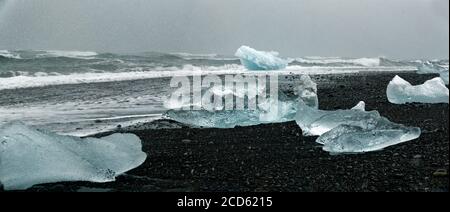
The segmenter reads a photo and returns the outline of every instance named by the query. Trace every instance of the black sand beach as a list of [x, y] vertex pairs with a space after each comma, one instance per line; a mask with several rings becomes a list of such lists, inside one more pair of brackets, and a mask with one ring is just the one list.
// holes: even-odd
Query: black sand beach
[[80, 182], [37, 185], [27, 191], [187, 191], [254, 191], [258, 192], [271, 191], [388, 191], [414, 191], [437, 192], [449, 190], [449, 131], [448, 104], [417, 104], [395, 105], [388, 102], [385, 93], [388, 82], [397, 74], [414, 84], [422, 83], [436, 75], [422, 75], [406, 73], [375, 73], [311, 76], [318, 83], [320, 108], [330, 110], [351, 108], [360, 101], [366, 101], [367, 110], [377, 110], [391, 121], [421, 128], [423, 133], [419, 139], [390, 147], [382, 151], [363, 154], [333, 156], [321, 149], [320, 145], [315, 143], [315, 137], [303, 137], [301, 130], [294, 122], [246, 127], [238, 127], [234, 129], [159, 129], [128, 132], [137, 134], [143, 140], [143, 149], [148, 155], [147, 161], [141, 166], [118, 178], [116, 182], [101, 184]]

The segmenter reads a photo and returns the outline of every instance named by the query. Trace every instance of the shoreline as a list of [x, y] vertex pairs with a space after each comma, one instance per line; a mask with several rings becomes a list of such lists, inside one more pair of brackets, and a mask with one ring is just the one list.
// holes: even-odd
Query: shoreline
[[[37, 185], [26, 191], [144, 191], [148, 192], [161, 191], [167, 192], [182, 191], [192, 192], [203, 191], [247, 192], [286, 191], [290, 192], [307, 191], [404, 191], [449, 192], [449, 161], [448, 104], [415, 104], [395, 105], [388, 102], [385, 93], [388, 82], [397, 74], [414, 84], [421, 83], [435, 76], [400, 72], [402, 73], [388, 73], [318, 76], [310, 76], [318, 83], [319, 107], [326, 110], [347, 109], [352, 107], [360, 101], [366, 101], [367, 110], [378, 110], [381, 115], [394, 122], [422, 128], [422, 134], [419, 139], [389, 147], [381, 151], [350, 155], [332, 155], [322, 150], [320, 145], [315, 143], [316, 137], [303, 137], [301, 130], [294, 122], [268, 124], [230, 129], [213, 129], [191, 128], [184, 126], [175, 129], [117, 130], [123, 133], [134, 133], [141, 138], [144, 152], [148, 154], [146, 162], [139, 167], [118, 178], [115, 182], [107, 183], [72, 182]], [[109, 132], [95, 136], [102, 136], [114, 132]]]

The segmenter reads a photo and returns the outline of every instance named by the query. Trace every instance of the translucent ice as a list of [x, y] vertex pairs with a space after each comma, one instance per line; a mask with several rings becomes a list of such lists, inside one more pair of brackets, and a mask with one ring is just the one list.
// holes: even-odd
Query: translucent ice
[[323, 144], [323, 150], [336, 154], [343, 153], [360, 153], [380, 150], [393, 145], [416, 139], [421, 135], [421, 129], [414, 127], [405, 127], [404, 125], [392, 123], [384, 117], [378, 119], [376, 123], [362, 126], [341, 125], [325, 133], [318, 138], [316, 142]]
[[277, 70], [284, 69], [288, 65], [288, 61], [283, 59], [279, 58], [277, 52], [268, 52], [258, 51], [247, 46], [241, 46], [234, 55], [240, 58], [241, 62], [247, 69], [252, 70]]
[[449, 103], [449, 89], [445, 85], [444, 81], [438, 77], [427, 81], [423, 84], [414, 86], [400, 77], [399, 76], [395, 76], [388, 85], [387, 90], [387, 95], [389, 102], [396, 104], [402, 104], [414, 102], [427, 103]]
[[336, 154], [343, 153], [359, 153], [379, 150], [389, 146], [415, 139], [420, 136], [420, 128], [406, 127], [402, 125], [394, 123], [383, 117], [376, 111], [365, 111], [365, 103], [361, 102], [350, 110], [325, 111], [308, 107], [300, 102], [296, 118], [296, 122], [301, 128], [305, 136], [318, 135], [319, 137], [316, 142], [324, 145], [323, 150]]
[[356, 126], [363, 126], [371, 124], [376, 122], [380, 118], [380, 114], [376, 111], [365, 111], [365, 106], [364, 102], [359, 102], [356, 106], [349, 110], [341, 110], [331, 111], [319, 110], [310, 107], [300, 101], [298, 105], [297, 114], [295, 120], [302, 130], [305, 136], [316, 136], [321, 135], [327, 132], [340, 125], [345, 124]]
[[[197, 105], [201, 105], [201, 102], [196, 102], [183, 104], [173, 107], [178, 104], [170, 103], [172, 108], [165, 113], [167, 117], [176, 121], [192, 126], [212, 128], [233, 128], [237, 126], [247, 126], [256, 125], [264, 123], [275, 123], [293, 121], [297, 110], [297, 102], [300, 100], [310, 107], [314, 108], [318, 108], [317, 85], [312, 81], [310, 77], [305, 75], [296, 80], [293, 87], [285, 86], [281, 85], [280, 88], [278, 98], [271, 97], [266, 95], [265, 89], [258, 89], [257, 97], [249, 97], [248, 93], [241, 90], [232, 89], [225, 87], [221, 89], [214, 88], [208, 89], [218, 97], [236, 99], [231, 103], [236, 104], [237, 100], [245, 101], [245, 108], [236, 109], [236, 105], [232, 105], [233, 110], [228, 110], [225, 108], [212, 106], [215, 110], [207, 110], [204, 104], [199, 110], [182, 110], [182, 108], [192, 108]], [[257, 101], [257, 107], [252, 109], [247, 107], [249, 102], [253, 102]]]
[[6, 190], [19, 190], [26, 189], [36, 184], [67, 181], [78, 181], [107, 182], [114, 181], [116, 176], [134, 168], [142, 164], [146, 160], [146, 155], [141, 149], [141, 142], [139, 138], [132, 134], [115, 134], [100, 139], [92, 138], [83, 139], [74, 137], [57, 135], [53, 133], [32, 129], [20, 123], [12, 123], [0, 127], [0, 181]]

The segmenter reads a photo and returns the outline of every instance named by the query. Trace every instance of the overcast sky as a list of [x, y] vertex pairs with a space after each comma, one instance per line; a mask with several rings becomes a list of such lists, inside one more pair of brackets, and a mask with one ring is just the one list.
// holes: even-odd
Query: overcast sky
[[238, 47], [244, 44], [263, 50], [277, 50], [284, 56], [329, 56], [370, 57], [383, 56], [401, 59], [424, 58], [449, 58], [449, 0], [1, 0], [3, 4], [0, 9], [0, 49], [36, 49], [89, 50], [103, 52], [140, 52], [147, 51], [233, 54]]

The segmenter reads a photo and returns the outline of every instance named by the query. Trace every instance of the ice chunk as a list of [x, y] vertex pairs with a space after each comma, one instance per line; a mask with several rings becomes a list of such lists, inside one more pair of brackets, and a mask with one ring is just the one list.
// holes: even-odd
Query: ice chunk
[[[277, 123], [290, 121], [294, 120], [296, 114], [298, 101], [300, 100], [310, 107], [314, 108], [318, 108], [317, 86], [308, 75], [303, 75], [293, 83], [296, 86], [280, 86], [279, 94], [277, 99], [266, 95], [265, 89], [258, 89], [257, 97], [249, 97], [248, 93], [242, 90], [231, 89], [229, 88], [218, 89], [214, 87], [209, 89], [212, 93], [219, 97], [235, 99], [232, 103], [235, 104], [238, 100], [247, 103], [243, 109], [237, 109], [236, 105], [232, 105], [233, 110], [228, 110], [222, 107], [215, 107], [215, 105], [202, 105], [202, 102], [186, 102], [182, 104], [168, 102], [171, 108], [164, 114], [169, 118], [187, 125], [210, 128], [233, 128], [237, 126], [250, 126], [265, 123]], [[248, 109], [248, 102], [257, 101], [258, 108]], [[183, 108], [192, 108], [201, 104], [200, 110], [183, 110]], [[207, 110], [211, 106], [215, 110]]]
[[357, 105], [352, 108], [352, 110], [356, 110], [365, 111], [365, 102], [361, 101], [357, 104]]
[[414, 127], [406, 127], [403, 125], [393, 123], [383, 117], [378, 120], [376, 124], [363, 126], [341, 125], [325, 133], [318, 138], [316, 142], [323, 144], [323, 150], [334, 154], [347, 153], [360, 153], [381, 150], [387, 147], [415, 139], [419, 137], [421, 133], [420, 128]]
[[423, 84], [414, 86], [400, 77], [399, 76], [395, 76], [388, 85], [387, 90], [387, 95], [389, 102], [396, 104], [402, 104], [414, 102], [425, 103], [449, 103], [449, 89], [445, 85], [444, 81], [438, 77], [427, 81]]
[[376, 111], [365, 111], [365, 103], [363, 102], [358, 103], [357, 105], [350, 110], [341, 110], [331, 111], [319, 110], [310, 107], [300, 101], [299, 103], [295, 120], [302, 130], [305, 136], [317, 136], [327, 132], [340, 125], [345, 124], [356, 126], [364, 126], [369, 125], [375, 123], [380, 118], [380, 114]]
[[336, 154], [343, 153], [359, 153], [379, 150], [389, 146], [415, 139], [420, 136], [420, 128], [406, 127], [400, 124], [393, 123], [383, 117], [376, 111], [365, 111], [365, 103], [361, 102], [350, 110], [324, 111], [311, 108], [300, 102], [297, 112], [296, 121], [301, 128], [305, 136], [321, 136], [315, 141], [324, 145], [323, 150]]
[[258, 51], [247, 46], [241, 46], [234, 55], [240, 58], [242, 64], [249, 70], [277, 70], [284, 69], [288, 65], [288, 61], [283, 59], [279, 58], [277, 52], [268, 52]]
[[0, 127], [0, 181], [6, 190], [19, 190], [26, 189], [36, 184], [67, 181], [78, 181], [107, 182], [114, 181], [116, 176], [134, 168], [142, 164], [146, 160], [146, 155], [141, 149], [141, 141], [136, 135], [130, 134], [114, 134], [100, 139], [94, 138], [87, 138], [83, 139], [75, 137], [63, 136], [48, 132], [35, 130], [20, 123], [12, 123]]

